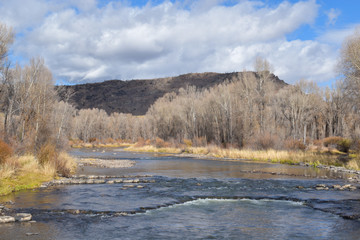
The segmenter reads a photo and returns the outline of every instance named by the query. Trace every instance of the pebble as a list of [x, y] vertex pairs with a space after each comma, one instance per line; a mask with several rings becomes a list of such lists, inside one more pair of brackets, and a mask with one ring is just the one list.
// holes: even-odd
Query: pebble
[[105, 183], [109, 184], [114, 184], [114, 181], [112, 180], [110, 180]]
[[144, 188], [144, 186], [140, 185], [138, 185], [137, 188]]

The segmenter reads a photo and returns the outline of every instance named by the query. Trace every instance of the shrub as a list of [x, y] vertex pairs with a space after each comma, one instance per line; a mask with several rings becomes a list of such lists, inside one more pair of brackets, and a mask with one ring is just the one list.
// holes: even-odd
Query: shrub
[[61, 176], [70, 177], [72, 172], [75, 170], [76, 166], [75, 160], [66, 153], [62, 152], [61, 152], [54, 161], [55, 161], [55, 166], [57, 173], [63, 175]]
[[327, 147], [336, 146], [338, 142], [339, 141], [343, 139], [342, 137], [334, 136], [332, 137], [328, 137], [323, 139], [323, 143], [325, 147]]
[[344, 138], [342, 139], [337, 142], [337, 146], [336, 148], [340, 151], [347, 153], [348, 153], [350, 148], [352, 144], [352, 141], [349, 139]]
[[306, 147], [303, 143], [303, 142], [299, 140], [289, 139], [285, 141], [285, 148], [291, 150], [305, 150], [306, 148]]
[[3, 164], [7, 158], [11, 156], [13, 154], [13, 150], [12, 149], [8, 144], [1, 140], [0, 141], [0, 164]]
[[166, 142], [162, 139], [160, 138], [156, 138], [155, 141], [155, 146], [158, 148], [163, 148], [170, 147], [170, 144]]
[[193, 140], [193, 145], [197, 147], [202, 147], [207, 146], [207, 142], [206, 137], [195, 137]]
[[263, 135], [259, 135], [255, 137], [253, 141], [250, 141], [251, 147], [259, 150], [263, 150], [275, 148], [275, 147], [279, 141], [278, 137], [276, 135], [268, 134], [270, 133], [266, 133]]
[[48, 163], [55, 160], [56, 159], [58, 155], [55, 144], [47, 143], [40, 147], [40, 148], [38, 152], [37, 153], [37, 158], [40, 164], [43, 166]]
[[189, 139], [184, 139], [183, 141], [186, 146], [187, 147], [191, 147], [193, 144], [191, 140]]
[[144, 139], [145, 138], [139, 137], [137, 143], [136, 142], [135, 147], [142, 147], [146, 145], [146, 143]]
[[349, 152], [349, 150], [352, 144], [352, 141], [349, 139], [344, 138], [336, 136], [332, 137], [330, 137], [323, 139], [324, 146], [329, 147], [334, 147], [338, 150], [344, 152]]

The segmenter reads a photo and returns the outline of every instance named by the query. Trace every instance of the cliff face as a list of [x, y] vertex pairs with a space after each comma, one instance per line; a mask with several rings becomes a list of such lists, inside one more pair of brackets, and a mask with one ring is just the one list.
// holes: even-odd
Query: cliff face
[[[157, 99], [170, 92], [176, 92], [181, 88], [185, 88], [188, 86], [195, 86], [199, 89], [207, 89], [227, 81], [236, 81], [242, 78], [243, 72], [236, 73], [193, 73], [181, 75], [176, 77], [142, 80], [133, 80], [129, 81], [113, 80], [106, 81], [99, 83], [84, 84], [68, 86], [60, 86], [64, 89], [59, 94], [62, 100], [67, 92], [73, 92], [70, 101], [77, 109], [96, 108], [103, 109], [108, 113], [117, 112], [126, 113], [130, 113], [134, 115], [145, 115], [148, 109]], [[281, 88], [287, 84], [274, 75], [271, 75], [271, 80], [277, 89]]]

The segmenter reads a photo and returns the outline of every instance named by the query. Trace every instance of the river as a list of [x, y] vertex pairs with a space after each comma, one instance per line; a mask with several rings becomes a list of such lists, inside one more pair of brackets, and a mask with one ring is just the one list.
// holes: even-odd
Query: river
[[[0, 239], [360, 239], [360, 220], [349, 219], [360, 214], [359, 190], [351, 191], [341, 191], [330, 188], [336, 184], [343, 185], [348, 184], [345, 180], [349, 175], [308, 167], [253, 162], [244, 160], [237, 161], [197, 159], [188, 157], [175, 157], [171, 155], [160, 155], [126, 152], [121, 149], [80, 149], [69, 152], [78, 158], [87, 157], [106, 159], [126, 159], [135, 161], [136, 165], [131, 168], [118, 169], [100, 168], [85, 166], [79, 167], [77, 174], [88, 175], [106, 175], [124, 179], [139, 178], [141, 183], [133, 183], [58, 185], [46, 188], [19, 192], [0, 198], [0, 202], [13, 203], [6, 206], [20, 212], [31, 212], [36, 223], [13, 223], [0, 225]], [[317, 184], [325, 184], [330, 190], [315, 190]]]

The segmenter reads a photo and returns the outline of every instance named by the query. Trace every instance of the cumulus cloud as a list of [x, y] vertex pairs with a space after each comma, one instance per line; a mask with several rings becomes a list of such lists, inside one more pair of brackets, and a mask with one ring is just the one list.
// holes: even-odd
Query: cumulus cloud
[[[4, 18], [18, 28], [31, 28], [24, 36], [18, 39], [14, 47], [14, 53], [27, 57], [42, 56], [56, 77], [70, 83], [91, 82], [112, 79], [133, 79], [171, 76], [191, 72], [203, 72], [208, 71], [219, 72], [240, 71], [244, 69], [252, 70], [254, 58], [260, 55], [266, 58], [274, 65], [275, 73], [288, 82], [292, 82], [302, 78], [323, 81], [332, 77], [335, 55], [334, 50], [328, 44], [315, 41], [288, 41], [285, 36], [305, 24], [312, 24], [317, 16], [319, 7], [314, 0], [305, 1], [292, 4], [286, 1], [274, 7], [270, 7], [261, 2], [241, 1], [230, 6], [223, 5], [221, 0], [199, 0], [191, 4], [174, 3], [167, 1], [157, 5], [148, 4], [142, 7], [134, 7], [120, 1], [111, 1], [100, 8], [95, 0], [67, 1], [28, 0], [27, 3], [42, 6], [33, 13], [22, 12], [24, 18], [18, 20], [9, 14]], [[6, 9], [16, 8], [6, 4], [13, 1], [0, 0], [0, 14]]]

